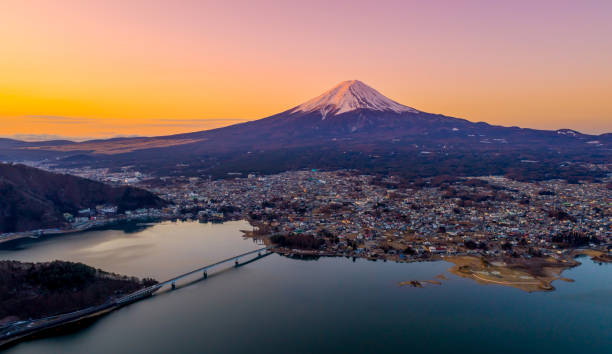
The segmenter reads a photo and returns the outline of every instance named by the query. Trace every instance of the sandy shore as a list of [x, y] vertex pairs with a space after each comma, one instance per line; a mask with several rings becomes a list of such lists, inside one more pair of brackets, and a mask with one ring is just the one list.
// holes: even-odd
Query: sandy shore
[[[474, 256], [457, 256], [453, 257], [446, 257], [445, 260], [455, 264], [449, 271], [458, 276], [472, 279], [481, 284], [494, 284], [513, 287], [529, 292], [555, 290], [551, 283], [556, 280], [561, 279], [560, 275], [565, 270], [580, 264], [578, 261], [561, 261], [551, 258], [521, 259], [511, 259], [487, 260], [483, 258]], [[570, 281], [570, 279], [564, 278], [563, 280]]]

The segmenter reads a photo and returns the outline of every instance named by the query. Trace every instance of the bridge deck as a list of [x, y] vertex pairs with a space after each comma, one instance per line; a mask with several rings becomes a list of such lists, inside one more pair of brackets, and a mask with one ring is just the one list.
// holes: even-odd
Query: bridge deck
[[179, 280], [186, 277], [196, 273], [205, 271], [225, 263], [240, 259], [246, 256], [257, 253], [269, 250], [275, 247], [268, 247], [264, 248], [244, 253], [237, 256], [231, 257], [203, 267], [197, 269], [170, 279], [158, 284], [161, 288], [162, 286], [170, 284]]
[[262, 252], [271, 250], [276, 247], [267, 247], [251, 251], [232, 257], [222, 260], [217, 262], [194, 270], [180, 275], [157, 284], [140, 290], [125, 296], [116, 300], [116, 304], [123, 304], [140, 298], [151, 294], [155, 292], [164, 286], [171, 284], [179, 280], [200, 272], [203, 272], [220, 265], [229, 262], [234, 261], [249, 255]]

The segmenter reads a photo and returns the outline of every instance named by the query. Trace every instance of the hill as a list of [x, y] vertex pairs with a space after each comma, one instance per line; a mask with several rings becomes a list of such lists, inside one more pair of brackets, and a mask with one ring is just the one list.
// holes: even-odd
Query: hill
[[40, 318], [74, 311], [88, 307], [102, 304], [111, 298], [132, 292], [157, 283], [152, 279], [140, 279], [105, 272], [80, 263], [57, 261], [42, 263], [25, 263], [14, 261], [0, 261], [0, 326], [7, 322]]
[[166, 205], [165, 201], [145, 190], [131, 187], [116, 187], [74, 176], [52, 173], [23, 165], [0, 164], [0, 220], [0, 232], [15, 232], [64, 226], [66, 222], [62, 213], [69, 213], [76, 215], [79, 209], [94, 208], [98, 205], [110, 205], [117, 206], [119, 212], [141, 208], [156, 208]]

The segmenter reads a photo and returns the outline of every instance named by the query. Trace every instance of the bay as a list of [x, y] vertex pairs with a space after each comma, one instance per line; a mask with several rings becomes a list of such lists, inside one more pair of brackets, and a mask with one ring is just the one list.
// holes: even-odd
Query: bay
[[[582, 265], [564, 272], [563, 276], [575, 279], [574, 283], [555, 281], [556, 291], [529, 294], [517, 289], [493, 285], [484, 286], [448, 273], [449, 262], [427, 262], [406, 264], [337, 258], [324, 258], [309, 261], [292, 259], [274, 254], [239, 268], [228, 267], [214, 272], [204, 281], [195, 277], [174, 291], [166, 291], [116, 311], [73, 333], [28, 341], [9, 348], [7, 353], [167, 353], [171, 352], [192, 353], [388, 353], [407, 352], [430, 353], [553, 353], [612, 352], [612, 267], [595, 263], [585, 257], [581, 258]], [[220, 224], [202, 224], [195, 222], [168, 222], [103, 230], [17, 242], [0, 247], [0, 259], [31, 261], [65, 260], [82, 262], [111, 272], [161, 280], [263, 246], [241, 236], [240, 230], [251, 229], [247, 222], [239, 221]], [[439, 285], [416, 288], [398, 286], [400, 281], [433, 279], [439, 273], [449, 277]]]

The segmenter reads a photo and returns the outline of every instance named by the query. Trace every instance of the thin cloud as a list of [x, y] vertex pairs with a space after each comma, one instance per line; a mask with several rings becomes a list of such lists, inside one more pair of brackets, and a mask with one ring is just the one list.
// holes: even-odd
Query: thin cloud
[[[26, 131], [18, 132], [2, 131], [0, 125], [0, 137], [4, 137], [17, 140], [34, 142], [54, 140], [68, 140], [78, 142], [90, 140], [105, 139], [124, 137], [136, 137], [155, 136], [184, 133], [213, 129], [249, 121], [249, 119], [239, 118], [163, 118], [141, 119], [135, 121], [131, 119], [79, 117], [44, 115], [28, 115], [24, 116], [0, 117], [0, 120], [8, 120], [22, 124]], [[70, 129], [71, 133], [78, 131], [84, 135], [65, 135], [61, 134], [70, 126], [74, 126], [75, 129]], [[26, 130], [33, 130], [32, 134]]]
[[[144, 126], [159, 124], [176, 124], [180, 126], [179, 124], [200, 124], [214, 122], [241, 122], [248, 121], [248, 119], [242, 118], [191, 118], [187, 119], [183, 118], [157, 118], [149, 119], [143, 118], [146, 122], [135, 124], [123, 124], [121, 125]], [[33, 121], [42, 123], [69, 124], [83, 124], [105, 122], [106, 118], [95, 118], [73, 117], [47, 115], [28, 115], [20, 117]], [[107, 118], [115, 123], [118, 118]]]
[[106, 139], [119, 138], [130, 138], [145, 137], [141, 135], [110, 134], [106, 134], [102, 133], [103, 135], [102, 137], [98, 136], [69, 136], [50, 134], [22, 134], [4, 135], [0, 135], [0, 138], [7, 138], [15, 140], [25, 141], [30, 142], [37, 142], [57, 140], [66, 140], [76, 142], [80, 142], [92, 140]]
[[248, 121], [248, 119], [240, 118], [202, 118], [200, 119], [156, 119], [156, 121], [165, 122], [203, 122], [201, 123], [208, 122], [229, 121]]
[[24, 117], [33, 118], [39, 118], [49, 120], [56, 120], [60, 121], [71, 120], [79, 120], [86, 119], [88, 118], [74, 117], [61, 116], [45, 115], [27, 115]]
[[58, 116], [34, 115], [29, 115], [21, 117], [28, 119], [33, 122], [43, 123], [66, 124], [86, 124], [92, 122], [92, 119]]

